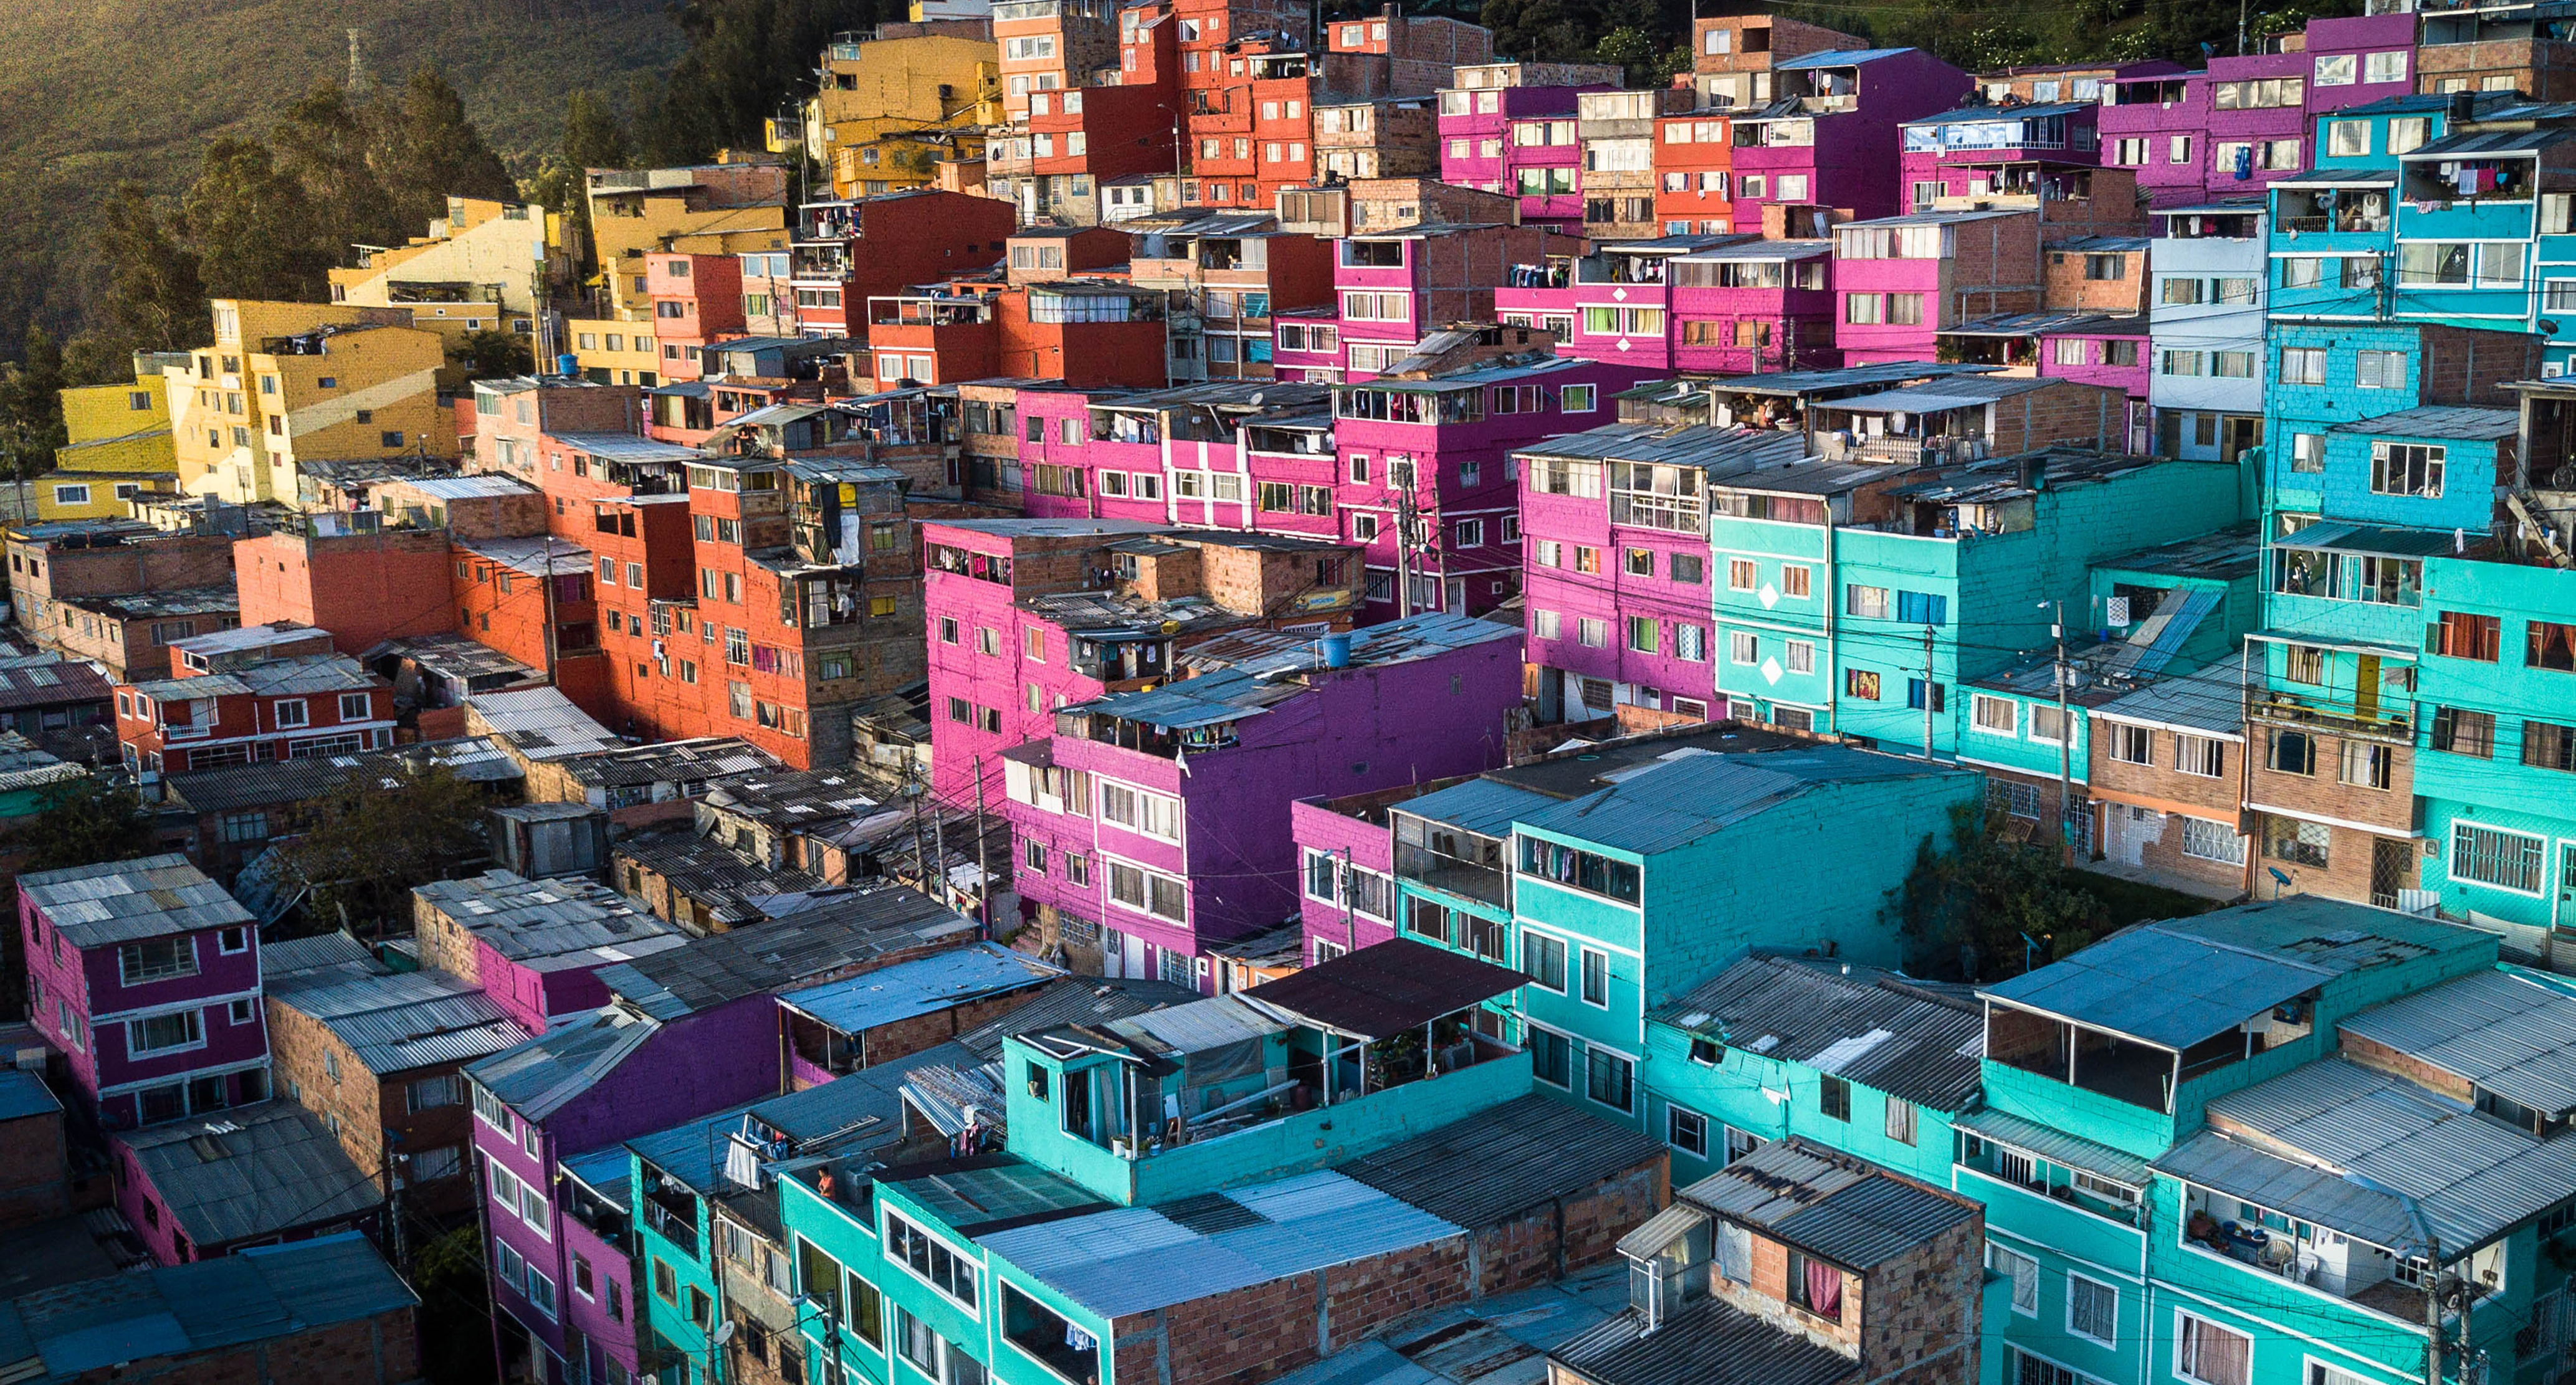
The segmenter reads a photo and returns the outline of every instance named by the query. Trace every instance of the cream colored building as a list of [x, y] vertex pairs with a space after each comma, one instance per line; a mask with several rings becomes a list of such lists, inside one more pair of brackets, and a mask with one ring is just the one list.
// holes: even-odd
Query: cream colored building
[[418, 451], [442, 458], [456, 455], [453, 415], [439, 405], [436, 376], [445, 359], [445, 338], [437, 331], [412, 327], [407, 308], [217, 300], [213, 305], [214, 343], [164, 371], [180, 489], [240, 504], [267, 501], [295, 503], [297, 461], [350, 460], [402, 456]]
[[568, 280], [575, 266], [571, 248], [563, 243], [563, 218], [538, 206], [479, 199], [449, 198], [447, 217], [431, 224], [428, 235], [397, 248], [358, 246], [359, 266], [329, 271], [332, 301], [343, 305], [407, 308], [415, 325], [453, 337], [478, 330], [501, 329], [528, 336], [538, 310], [548, 302], [550, 285]]

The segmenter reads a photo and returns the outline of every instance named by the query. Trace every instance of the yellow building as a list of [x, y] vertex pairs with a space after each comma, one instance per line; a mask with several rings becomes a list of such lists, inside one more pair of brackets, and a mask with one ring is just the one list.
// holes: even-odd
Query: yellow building
[[595, 258], [607, 297], [609, 318], [648, 323], [652, 310], [645, 283], [645, 255], [666, 249], [673, 238], [694, 235], [723, 236], [731, 250], [787, 249], [788, 168], [763, 156], [759, 162], [720, 153], [718, 163], [684, 168], [648, 170], [588, 170], [586, 190]]
[[564, 325], [569, 350], [577, 357], [582, 374], [596, 383], [640, 385], [649, 388], [660, 384], [660, 369], [651, 322], [608, 319], [568, 320]]
[[124, 517], [125, 499], [139, 492], [176, 486], [177, 468], [164, 368], [187, 360], [186, 353], [136, 353], [136, 376], [132, 382], [63, 389], [59, 394], [69, 442], [56, 452], [55, 469], [35, 484], [34, 499], [39, 520], [58, 520]]
[[940, 19], [912, 24], [882, 26], [873, 38], [844, 37], [825, 48], [821, 89], [806, 105], [805, 136], [807, 154], [831, 171], [835, 197], [845, 199], [932, 185], [938, 160], [980, 157], [984, 127], [1002, 124], [1000, 51], [986, 19]]
[[357, 246], [359, 266], [329, 271], [332, 302], [358, 306], [399, 307], [410, 310], [414, 325], [450, 336], [497, 328], [528, 336], [538, 308], [548, 301], [550, 285], [568, 280], [574, 268], [573, 249], [564, 243], [564, 218], [539, 207], [519, 203], [450, 197], [447, 218], [431, 223], [427, 235], [400, 247]]
[[413, 328], [405, 308], [219, 300], [213, 304], [214, 342], [165, 372], [180, 488], [191, 494], [216, 496], [231, 503], [296, 500], [296, 462], [397, 457], [424, 450], [430, 456], [453, 457], [456, 451], [453, 414], [439, 405], [436, 378], [445, 358], [445, 339], [436, 331]]

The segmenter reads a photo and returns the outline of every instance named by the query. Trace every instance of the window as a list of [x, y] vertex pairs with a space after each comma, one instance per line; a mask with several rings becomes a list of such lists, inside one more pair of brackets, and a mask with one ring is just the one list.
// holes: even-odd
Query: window
[[2319, 348], [2284, 348], [2281, 353], [2281, 377], [2284, 384], [2321, 385], [2325, 383], [2326, 350]]
[[2389, 747], [2349, 738], [2341, 744], [2338, 772], [2339, 783], [2385, 791], [2390, 785], [2393, 750]]
[[1608, 955], [1595, 949], [1581, 949], [1582, 987], [1582, 999], [1587, 1004], [1603, 1008], [1608, 1007]]
[[1892, 1141], [1909, 1147], [1917, 1144], [1917, 1110], [1911, 1102], [1891, 1096], [1886, 1099], [1884, 1126], [1887, 1137]]
[[2250, 1360], [2253, 1338], [2186, 1312], [2178, 1312], [2178, 1330], [2175, 1360], [2176, 1374], [2204, 1385], [2250, 1385]]
[[1846, 1122], [1850, 1119], [1851, 1104], [1850, 1085], [1846, 1079], [1828, 1074], [1819, 1077], [1818, 1104], [1819, 1114], [1829, 1119]]
[[2527, 624], [2526, 665], [2531, 668], [2559, 671], [2576, 671], [2576, 625], [2534, 620]]
[[1569, 414], [1594, 412], [1596, 408], [1596, 385], [1566, 385], [1561, 392], [1560, 412]]
[[1676, 553], [1669, 555], [1668, 578], [1678, 584], [1699, 585], [1705, 582], [1705, 559], [1699, 555]]
[[1659, 652], [1660, 622], [1653, 616], [1631, 616], [1626, 618], [1626, 647], [1633, 652], [1652, 654]]
[[197, 975], [198, 969], [193, 940], [183, 937], [150, 939], [121, 945], [119, 951], [121, 984], [132, 986], [158, 980]]
[[2545, 877], [2546, 838], [2484, 827], [2465, 822], [2453, 822], [2449, 871], [2454, 880], [2481, 884], [2536, 897], [2543, 893]]
[[976, 1308], [976, 1266], [906, 1220], [890, 1212], [886, 1214], [885, 1256], [905, 1265], [920, 1279], [971, 1313]]
[[1533, 1075], [1539, 1080], [1561, 1089], [1572, 1089], [1571, 1045], [1566, 1035], [1531, 1024], [1527, 1030], [1527, 1044], [1532, 1055]]
[[2031, 708], [2029, 739], [2054, 745], [2068, 743], [2067, 723], [2069, 713], [2055, 706], [2043, 704], [2033, 704]]
[[1522, 951], [1523, 971], [1535, 985], [1561, 995], [1568, 990], [1567, 949], [1564, 940], [1526, 929], [1522, 933]]
[[2152, 734], [2147, 727], [2112, 724], [2104, 727], [2107, 752], [2113, 761], [2152, 767]]
[[2292, 435], [2291, 460], [2291, 472], [2301, 474], [2321, 474], [2325, 468], [2325, 438], [2323, 434], [2299, 433]]
[[274, 725], [279, 728], [292, 728], [303, 727], [309, 724], [308, 705], [301, 699], [278, 700], [274, 705]]
[[2182, 817], [2181, 851], [2187, 857], [2241, 866], [2245, 858], [2245, 840], [2230, 824], [2189, 817]]
[[1812, 570], [1804, 566], [1789, 565], [1783, 567], [1781, 574], [1781, 589], [1785, 596], [1804, 598], [1810, 597]]
[[1751, 632], [1732, 630], [1729, 634], [1730, 642], [1730, 663], [1742, 666], [1756, 665], [1760, 659], [1758, 636]]
[[2407, 356], [2402, 352], [2377, 350], [2356, 351], [2356, 383], [2358, 387], [2370, 389], [2400, 389], [2406, 385]]
[[127, 1021], [128, 1055], [137, 1056], [202, 1046], [204, 1040], [201, 1013], [194, 1009], [171, 1014], [161, 1015]]
[[1667, 1105], [1667, 1143], [1675, 1149], [1698, 1158], [1706, 1158], [1708, 1122], [1704, 1115], [1677, 1105]]
[[2481, 758], [2492, 758], [2494, 742], [2494, 717], [2492, 713], [2445, 706], [2436, 707], [2432, 730], [2432, 745], [2435, 750]]
[[[2364, 81], [2374, 84], [2407, 81], [2409, 49], [2364, 54]], [[2392, 141], [2391, 153], [2402, 153], [2423, 143], [2420, 137], [2415, 143], [2401, 148], [2395, 144], [2394, 133], [2398, 125], [2409, 124], [2420, 126], [2426, 123], [2422, 117], [2411, 121], [2391, 121]]]
[[1608, 643], [1607, 623], [1604, 619], [1584, 617], [1578, 619], [1578, 642], [1585, 647], [1606, 648]]
[[2008, 736], [2017, 735], [2019, 727], [2018, 705], [2009, 699], [1974, 693], [1972, 697], [1972, 724], [1974, 729], [1983, 733]]
[[[2325, 121], [2330, 154], [2339, 157], [2353, 157], [2368, 156], [2372, 151], [2372, 127], [2369, 121], [2360, 119]], [[2348, 65], [2353, 60], [2347, 55], [2338, 60]], [[2319, 58], [2320, 65], [2328, 60]]]
[[1785, 645], [1785, 668], [1790, 672], [1811, 674], [1814, 670], [1814, 646], [1812, 642], [1797, 640], [1788, 640]]
[[2270, 814], [2265, 821], [2265, 854], [2271, 858], [2326, 869], [2330, 859], [2331, 828], [2321, 823], [2307, 822]]
[[2037, 1308], [2039, 1266], [2035, 1259], [1989, 1241], [1986, 1248], [1986, 1263], [1988, 1267], [2009, 1279], [2012, 1285], [2011, 1311], [2020, 1316], [2036, 1316]]
[[1854, 584], [1847, 586], [1846, 614], [1858, 618], [1885, 619], [1889, 610], [1889, 589]]
[[2576, 771], [2576, 728], [2527, 717], [2523, 723], [2521, 763], [2526, 766], [2563, 771]]
[[1881, 678], [1877, 672], [1855, 669], [1845, 669], [1844, 695], [1859, 700], [1875, 701], [1880, 700]]
[[1596, 1046], [1586, 1046], [1586, 1095], [1593, 1101], [1623, 1112], [1632, 1110], [1633, 1063], [1626, 1058]]
[[2067, 1327], [2070, 1332], [2107, 1346], [2116, 1345], [2118, 1293], [2115, 1287], [2070, 1272], [2067, 1277]]
[[2271, 738], [2266, 766], [2274, 772], [2303, 776], [2313, 776], [2316, 766], [2316, 748], [2314, 738], [2307, 732], [2279, 730]]

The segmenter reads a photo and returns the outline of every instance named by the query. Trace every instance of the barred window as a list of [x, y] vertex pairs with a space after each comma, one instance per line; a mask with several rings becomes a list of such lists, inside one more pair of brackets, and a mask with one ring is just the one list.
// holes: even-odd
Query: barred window
[[2453, 823], [2450, 872], [2453, 878], [2534, 895], [2542, 892], [2546, 838], [2461, 823]]

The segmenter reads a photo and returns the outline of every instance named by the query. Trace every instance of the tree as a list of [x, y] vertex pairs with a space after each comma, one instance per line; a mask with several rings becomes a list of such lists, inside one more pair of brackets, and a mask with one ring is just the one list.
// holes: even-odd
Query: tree
[[188, 241], [184, 218], [169, 211], [139, 184], [121, 184], [107, 201], [98, 247], [108, 271], [108, 319], [138, 350], [180, 349], [206, 343], [211, 325], [197, 251]]
[[154, 855], [159, 845], [150, 817], [137, 792], [131, 787], [111, 784], [93, 775], [49, 785], [43, 792], [40, 809], [20, 839], [29, 852], [23, 871], [53, 870]]
[[465, 114], [463, 100], [438, 67], [426, 65], [414, 70], [400, 97], [380, 119], [373, 165], [391, 199], [394, 223], [416, 229], [446, 216], [449, 197], [513, 200], [518, 191], [504, 164]]
[[208, 145], [203, 171], [183, 199], [187, 230], [197, 252], [203, 287], [210, 297], [318, 302], [325, 300], [326, 272], [337, 256], [317, 234], [316, 215], [300, 181], [279, 169], [268, 145], [248, 139], [222, 138]]
[[450, 364], [464, 366], [467, 380], [509, 378], [530, 373], [535, 367], [533, 353], [525, 339], [497, 328], [472, 332], [451, 340], [445, 351]]
[[334, 261], [344, 258], [352, 245], [395, 245], [421, 228], [397, 221], [393, 200], [371, 162], [377, 114], [354, 105], [338, 82], [324, 82], [288, 109], [268, 138], [280, 174], [297, 180], [317, 219], [312, 234]]
[[1600, 62], [1619, 65], [1624, 68], [1627, 84], [1635, 88], [1659, 89], [1669, 86], [1676, 75], [1691, 70], [1692, 56], [1687, 46], [1664, 47], [1646, 30], [1633, 26], [1622, 26], [1605, 35], [1598, 44], [1597, 57]]
[[63, 352], [52, 336], [39, 325], [28, 326], [20, 364], [0, 373], [0, 462], [6, 465], [12, 480], [25, 480], [52, 468], [56, 451], [68, 441], [59, 395], [65, 382]]
[[645, 155], [655, 164], [695, 162], [727, 145], [759, 143], [764, 122], [798, 97], [817, 51], [838, 31], [867, 28], [882, 20], [903, 18], [903, 7], [889, 0], [687, 0], [676, 11], [690, 46], [673, 68], [648, 121], [640, 130]]
[[483, 853], [483, 819], [488, 803], [481, 789], [442, 764], [412, 768], [397, 762], [375, 761], [311, 805], [308, 828], [300, 838], [272, 849], [285, 853], [281, 863], [313, 887], [317, 904], [355, 918], [408, 919], [408, 891]]
[[469, 1224], [426, 1241], [415, 1253], [407, 1275], [421, 1297], [421, 1362], [426, 1378], [447, 1385], [482, 1385], [495, 1379], [486, 1294], [486, 1273], [480, 1229]]
[[1947, 968], [1958, 958], [1969, 976], [2020, 970], [2031, 943], [2038, 943], [2040, 963], [2070, 954], [2090, 942], [2103, 905], [2058, 859], [2052, 844], [2039, 846], [2006, 838], [1981, 804], [1969, 804], [1952, 811], [1949, 849], [1937, 850], [1929, 838], [1920, 846], [1915, 866], [1899, 890], [1898, 907], [1902, 928], [1934, 966]]

